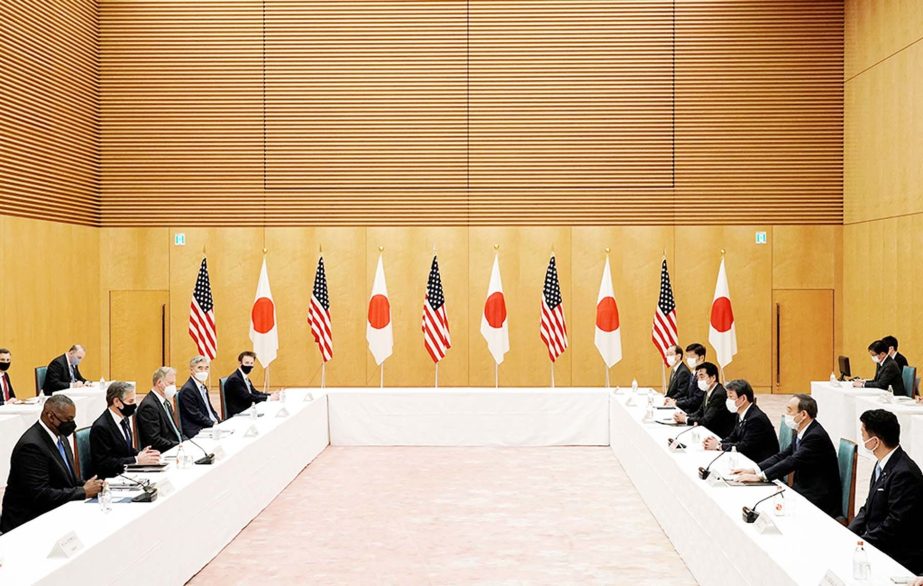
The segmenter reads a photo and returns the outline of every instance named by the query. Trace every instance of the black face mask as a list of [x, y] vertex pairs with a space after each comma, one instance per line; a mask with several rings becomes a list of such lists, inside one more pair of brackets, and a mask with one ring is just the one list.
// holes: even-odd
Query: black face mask
[[66, 422], [60, 422], [58, 425], [58, 434], [64, 437], [68, 437], [75, 431], [77, 426], [75, 421], [71, 420]]
[[241, 371], [245, 374], [249, 375], [249, 374], [253, 369], [253, 365], [242, 365], [241, 367]]
[[131, 417], [135, 412], [137, 408], [137, 404], [124, 404], [120, 410], [123, 417]]
[[10, 362], [0, 362], [0, 372], [6, 371], [10, 368], [11, 364]]

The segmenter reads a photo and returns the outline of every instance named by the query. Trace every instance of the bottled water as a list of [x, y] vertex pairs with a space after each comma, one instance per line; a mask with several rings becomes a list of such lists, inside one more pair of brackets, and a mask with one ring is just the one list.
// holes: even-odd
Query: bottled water
[[860, 540], [857, 544], [853, 557], [853, 579], [860, 581], [867, 581], [870, 577], [870, 566], [866, 552], [864, 549], [864, 542]]
[[181, 442], [177, 448], [176, 456], [177, 468], [183, 469], [187, 466], [185, 451]]
[[731, 452], [728, 456], [730, 469], [734, 469], [737, 468], [739, 464], [738, 460], [739, 460], [736, 446], [732, 446]]
[[637, 379], [633, 379], [632, 382], [632, 392], [635, 393], [638, 391], [638, 383]]
[[111, 507], [112, 499], [110, 487], [108, 482], [104, 482], [103, 487], [98, 496], [98, 501], [100, 505], [101, 512], [107, 513], [111, 511]]

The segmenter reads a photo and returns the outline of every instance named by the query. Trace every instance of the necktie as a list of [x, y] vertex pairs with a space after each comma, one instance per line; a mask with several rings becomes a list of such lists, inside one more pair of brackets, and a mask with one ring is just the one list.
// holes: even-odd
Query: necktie
[[170, 422], [171, 427], [175, 433], [178, 440], [182, 442], [182, 438], [175, 424], [174, 420], [174, 416], [171, 404], [166, 400], [164, 400], [163, 403], [166, 410], [169, 416], [168, 418]]
[[200, 387], [200, 394], [203, 400], [207, 412], [209, 417], [213, 422], [217, 422], [217, 418], [214, 414], [209, 401], [207, 393], [207, 389], [204, 387]]
[[881, 474], [881, 469], [880, 462], [876, 462], [874, 470], [874, 481], [876, 484]]
[[120, 422], [127, 445], [130, 451], [132, 447], [132, 437], [130, 425], [127, 418], [123, 418], [121, 422]]
[[57, 447], [60, 455], [70, 476], [73, 477], [73, 472], [64, 446], [64, 442], [63, 437], [58, 437]]
[[2, 391], [3, 401], [5, 402], [9, 401], [10, 397], [9, 392], [9, 387], [8, 374], [4, 373], [0, 378], [0, 385], [2, 385]]
[[72, 365], [68, 360], [67, 362], [69, 370], [70, 380], [72, 382], [76, 382], [74, 365]]
[[797, 449], [799, 441], [798, 440], [798, 436], [799, 435], [795, 434], [792, 439], [793, 453]]

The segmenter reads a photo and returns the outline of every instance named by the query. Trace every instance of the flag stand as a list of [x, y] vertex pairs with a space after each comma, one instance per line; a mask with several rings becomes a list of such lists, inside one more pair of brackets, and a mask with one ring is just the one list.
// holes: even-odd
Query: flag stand
[[438, 361], [435, 365], [435, 375], [434, 388], [438, 389], [439, 385], [439, 375], [438, 377], [439, 370], [439, 366]]
[[554, 366], [554, 361], [551, 364], [551, 388], [555, 388]]
[[325, 367], [326, 363], [324, 361], [322, 364], [321, 371], [321, 375], [320, 388], [325, 388]]

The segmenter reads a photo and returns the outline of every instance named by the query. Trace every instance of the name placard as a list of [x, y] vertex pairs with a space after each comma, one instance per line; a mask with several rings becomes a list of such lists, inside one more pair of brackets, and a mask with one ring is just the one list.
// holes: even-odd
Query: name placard
[[47, 558], [62, 558], [69, 559], [85, 547], [74, 531], [71, 531], [66, 534], [57, 540]]
[[824, 576], [818, 586], [846, 586], [846, 582], [837, 576], [832, 570], [828, 570]]
[[225, 452], [222, 446], [216, 445], [214, 448], [213, 453], [215, 457], [215, 461], [223, 460], [225, 457]]
[[754, 526], [758, 533], [763, 534], [782, 534], [778, 527], [768, 514], [761, 514], [754, 523]]
[[175, 492], [175, 488], [171, 481], [165, 478], [156, 483], [156, 487], [158, 492], [158, 497], [162, 498], [166, 497]]

